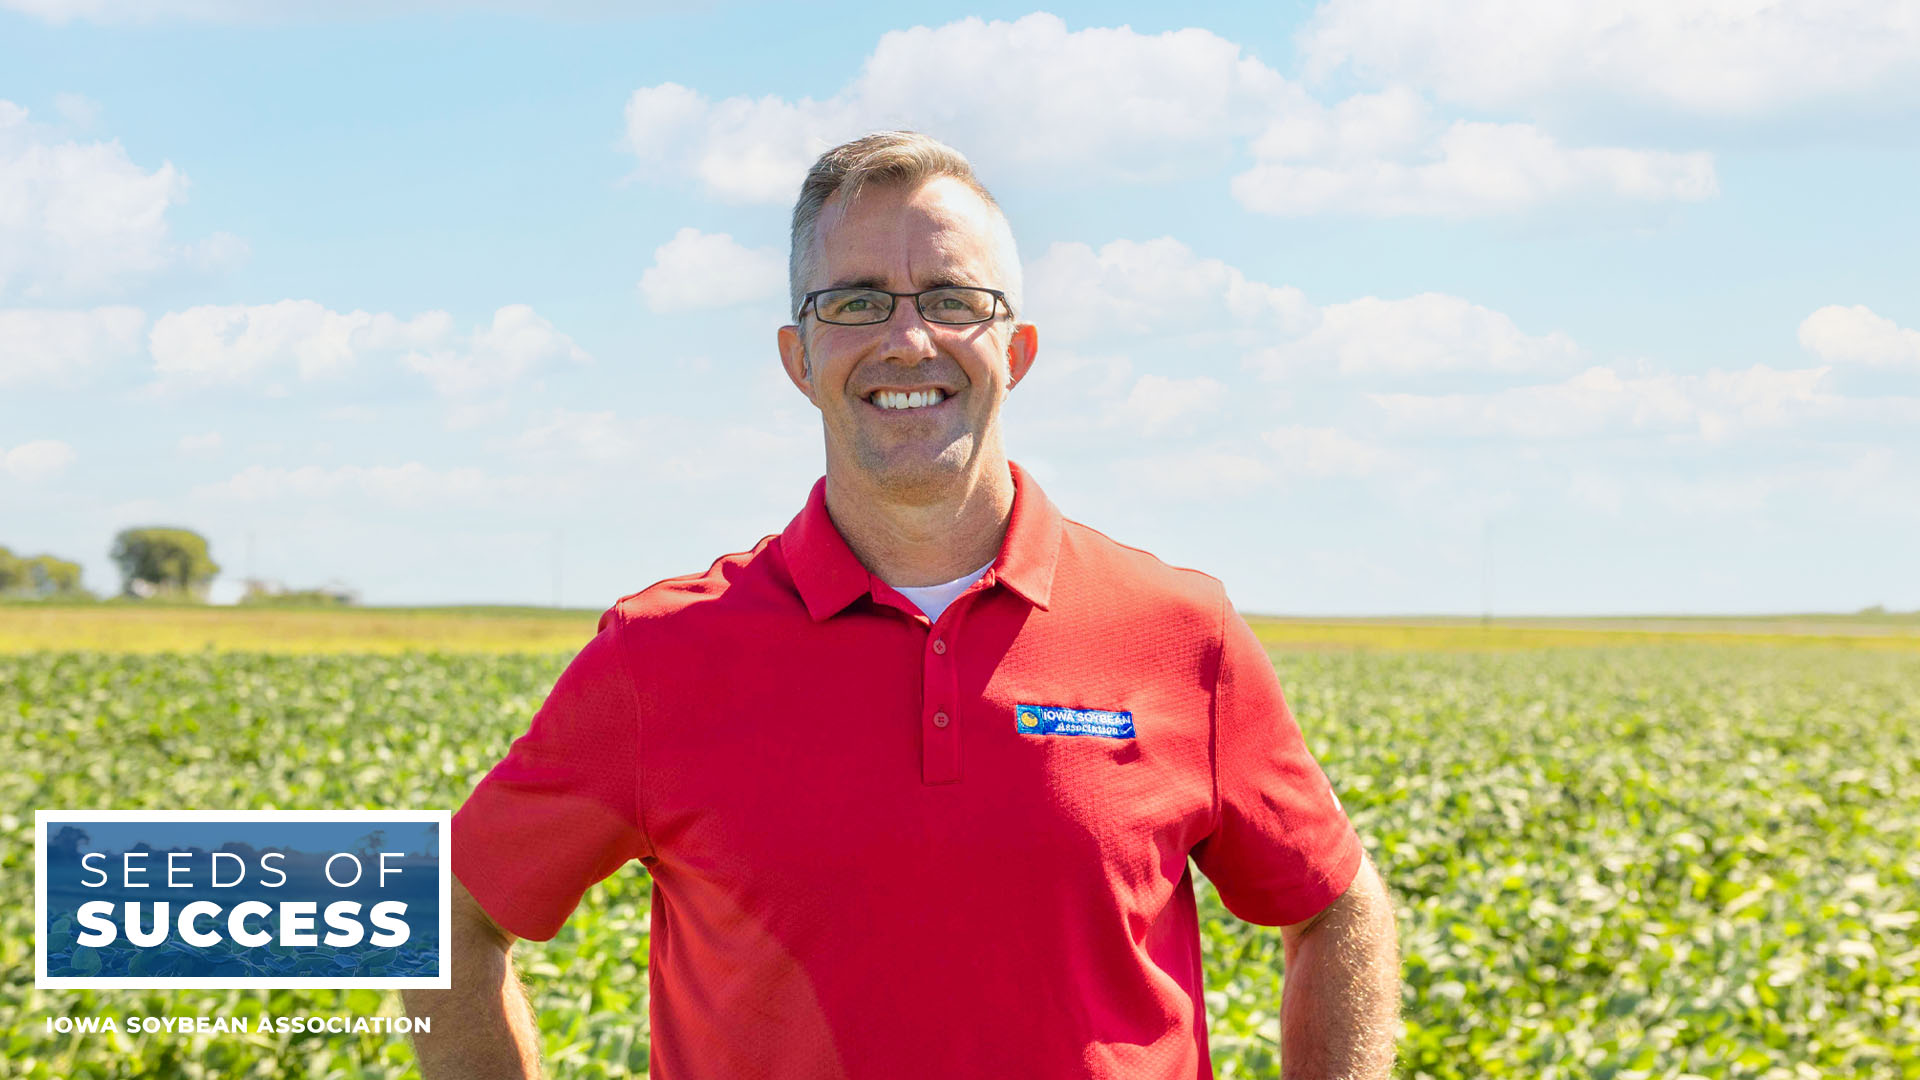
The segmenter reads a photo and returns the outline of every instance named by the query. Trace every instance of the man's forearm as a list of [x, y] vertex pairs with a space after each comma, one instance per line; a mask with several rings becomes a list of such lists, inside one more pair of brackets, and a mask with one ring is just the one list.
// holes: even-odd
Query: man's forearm
[[1379, 1080], [1390, 1076], [1399, 1034], [1400, 970], [1396, 930], [1387, 893], [1370, 862], [1365, 862], [1349, 891], [1309, 927], [1287, 940], [1282, 1011], [1282, 1065], [1286, 1080]]
[[423, 1080], [539, 1080], [543, 1075], [540, 1063], [540, 1038], [531, 1007], [512, 966], [509, 945], [455, 935], [453, 966], [455, 977], [451, 990], [403, 990], [407, 1013], [433, 1017], [432, 1034], [414, 1034], [414, 1044]]

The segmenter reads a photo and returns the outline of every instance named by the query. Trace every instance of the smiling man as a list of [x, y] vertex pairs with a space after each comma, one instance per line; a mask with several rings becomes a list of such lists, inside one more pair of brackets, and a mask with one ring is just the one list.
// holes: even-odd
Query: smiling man
[[587, 888], [637, 858], [653, 879], [650, 961], [651, 1076], [659, 1080], [747, 1077], [1029, 1077], [1194, 1078], [1210, 1076], [1193, 865], [1240, 918], [1282, 928], [1286, 962], [1281, 1044], [1288, 1077], [1386, 1077], [1397, 1035], [1398, 953], [1385, 890], [1286, 707], [1270, 660], [1213, 577], [1170, 566], [1064, 517], [1002, 448], [1001, 405], [1037, 358], [1038, 331], [1021, 320], [1019, 261], [1007, 220], [958, 152], [919, 134], [884, 132], [829, 150], [810, 171], [795, 209], [790, 270], [795, 323], [778, 332], [785, 371], [822, 414], [827, 471], [787, 530], [696, 575], [661, 582], [614, 605], [520, 738], [453, 818], [454, 989], [407, 993], [409, 1009], [438, 1021], [416, 1043], [427, 1078], [538, 1075], [538, 1037], [509, 959], [515, 939], [554, 937]]

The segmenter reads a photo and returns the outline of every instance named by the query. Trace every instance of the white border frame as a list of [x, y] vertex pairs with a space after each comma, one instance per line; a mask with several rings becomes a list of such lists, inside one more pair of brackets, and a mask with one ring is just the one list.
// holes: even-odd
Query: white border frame
[[[35, 810], [34, 902], [35, 989], [450, 989], [452, 977], [451, 920], [451, 815], [450, 811], [382, 810]], [[440, 976], [371, 977], [281, 977], [237, 978], [229, 976], [51, 977], [47, 975], [47, 942], [44, 930], [47, 914], [46, 840], [49, 823], [132, 822], [333, 822], [366, 821], [438, 823], [440, 844], [438, 877]]]

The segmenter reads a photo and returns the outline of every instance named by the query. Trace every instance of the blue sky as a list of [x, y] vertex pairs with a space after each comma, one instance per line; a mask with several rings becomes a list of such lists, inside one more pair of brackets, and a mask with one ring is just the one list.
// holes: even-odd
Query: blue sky
[[986, 6], [933, 18], [873, 5], [262, 4], [223, 0], [0, 0], [0, 545], [79, 559], [94, 590], [119, 587], [106, 549], [126, 525], [183, 524], [209, 536], [230, 596], [247, 573], [301, 587], [337, 580], [375, 603], [524, 602], [598, 606], [782, 529], [822, 468], [818, 416], [778, 371], [787, 214], [804, 164], [824, 146], [878, 126], [919, 127], [966, 151], [1007, 209], [1020, 243], [1040, 360], [1007, 406], [1008, 446], [1070, 517], [1224, 581], [1243, 610], [1312, 613], [1740, 612], [1920, 608], [1920, 84], [1920, 25], [1908, 0], [1424, 4], [1384, 0], [1170, 9], [1164, 5]]

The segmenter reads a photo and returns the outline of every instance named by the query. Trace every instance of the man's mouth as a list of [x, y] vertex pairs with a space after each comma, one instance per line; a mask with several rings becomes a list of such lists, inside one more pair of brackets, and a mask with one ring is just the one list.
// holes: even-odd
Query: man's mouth
[[867, 396], [869, 403], [883, 410], [907, 410], [925, 408], [936, 406], [948, 398], [948, 394], [937, 387], [922, 391], [908, 391], [878, 390]]

